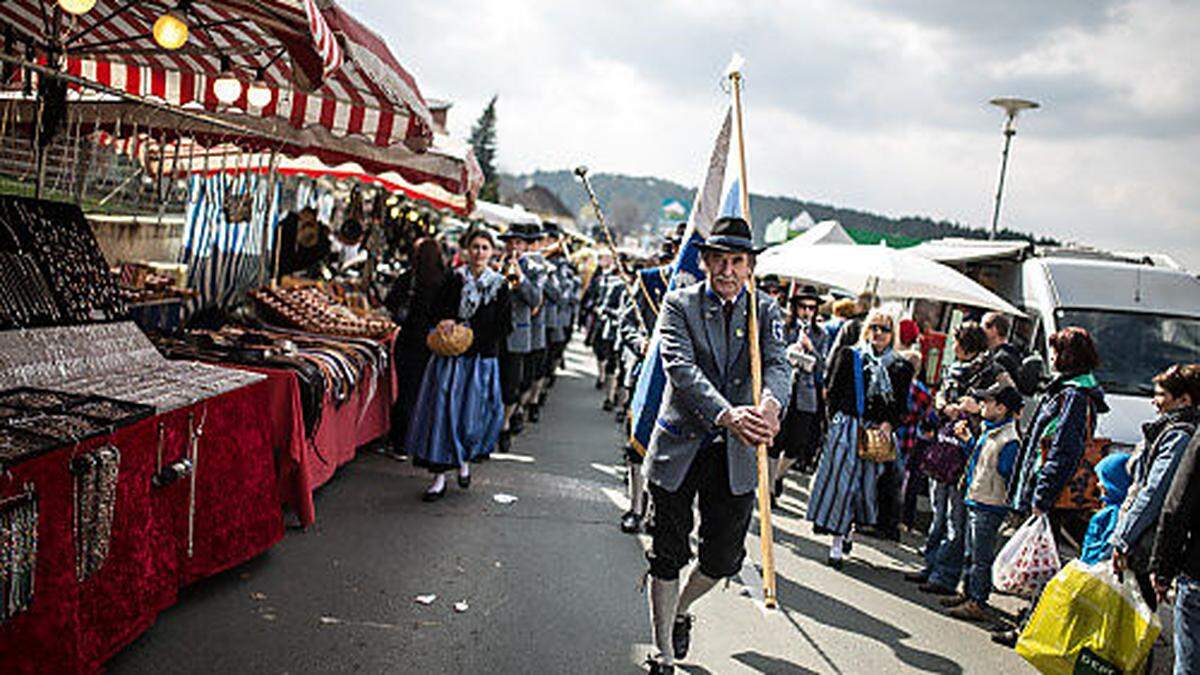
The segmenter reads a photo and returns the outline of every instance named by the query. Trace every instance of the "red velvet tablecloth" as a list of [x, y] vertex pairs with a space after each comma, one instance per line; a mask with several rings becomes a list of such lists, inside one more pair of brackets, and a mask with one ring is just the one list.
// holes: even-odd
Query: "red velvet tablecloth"
[[265, 375], [277, 385], [271, 389], [265, 408], [271, 418], [272, 444], [278, 455], [278, 484], [280, 496], [284, 504], [295, 512], [304, 528], [315, 522], [314, 491], [330, 479], [338, 468], [352, 460], [358, 448], [386, 435], [390, 429], [390, 412], [397, 393], [394, 370], [389, 367], [384, 373], [369, 372], [347, 400], [338, 405], [327, 395], [314, 437], [306, 438], [300, 401], [299, 384], [295, 373], [285, 369], [245, 368]]
[[[10, 476], [0, 477], [0, 498], [20, 492], [25, 484], [33, 484], [39, 499], [39, 543], [34, 596], [30, 609], [0, 625], [0, 672], [92, 672], [151, 625], [159, 612], [174, 603], [180, 586], [239, 564], [275, 545], [283, 536], [282, 514], [275, 482], [271, 417], [263, 414], [264, 402], [278, 396], [287, 384], [269, 379], [189, 407], [150, 418], [75, 447], [64, 448], [16, 466]], [[73, 524], [73, 480], [68, 468], [72, 456], [110, 442], [122, 452], [109, 554], [102, 567], [83, 583], [76, 580]], [[196, 423], [205, 418], [196, 467], [195, 527], [190, 556], [188, 550], [188, 508], [190, 485], [186, 479], [161, 488], [151, 487], [151, 477], [156, 470], [159, 426], [164, 430], [164, 464], [187, 453], [189, 417]]]

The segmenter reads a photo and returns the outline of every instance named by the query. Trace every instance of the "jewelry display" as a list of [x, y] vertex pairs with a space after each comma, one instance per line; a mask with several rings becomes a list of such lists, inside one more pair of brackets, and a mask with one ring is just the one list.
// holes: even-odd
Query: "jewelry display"
[[261, 380], [265, 376], [242, 370], [192, 362], [167, 360], [132, 322], [0, 331], [0, 390], [22, 387], [48, 388], [73, 394], [96, 396], [149, 406], [160, 412], [178, 409]]
[[38, 434], [0, 426], [0, 470], [4, 470], [24, 460], [44, 453], [61, 445], [57, 440], [45, 437]]
[[0, 419], [0, 467], [8, 467], [47, 451], [108, 433], [153, 414], [153, 409], [148, 406], [96, 397], [79, 396], [56, 391], [22, 388], [8, 391], [0, 391], [0, 401], [7, 412]]
[[14, 252], [0, 252], [0, 326], [14, 327], [56, 322], [62, 319], [49, 287], [33, 259], [24, 253]]
[[8, 239], [0, 250], [7, 254], [3, 267], [6, 271], [0, 278], [0, 310], [9, 326], [28, 326], [67, 321], [77, 323], [111, 320], [127, 314], [127, 307], [108, 268], [91, 227], [77, 205], [17, 197], [0, 196], [0, 219]]
[[39, 522], [38, 499], [32, 484], [26, 484], [21, 494], [0, 500], [0, 624], [29, 609], [34, 597], [38, 547], [38, 528]]
[[187, 532], [187, 558], [193, 557], [194, 545], [196, 498], [196, 488], [198, 469], [199, 446], [207, 416], [207, 406], [202, 412], [201, 418], [198, 424], [194, 424], [194, 413], [189, 414], [189, 454], [190, 464], [188, 513]]
[[74, 526], [76, 553], [76, 576], [80, 582], [85, 581], [103, 565], [109, 551], [119, 475], [120, 451], [114, 445], [105, 446], [80, 455], [72, 459], [70, 469], [74, 477]]

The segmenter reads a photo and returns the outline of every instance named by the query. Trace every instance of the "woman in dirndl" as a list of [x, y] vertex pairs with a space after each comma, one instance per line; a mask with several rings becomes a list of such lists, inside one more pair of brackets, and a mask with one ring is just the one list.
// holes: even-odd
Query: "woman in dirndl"
[[827, 403], [831, 417], [824, 449], [812, 484], [807, 516], [818, 534], [832, 534], [833, 538], [827, 561], [830, 566], [840, 568], [851, 547], [851, 536], [854, 525], [874, 525], [877, 515], [876, 488], [884, 465], [859, 457], [859, 434], [861, 427], [876, 428], [891, 438], [906, 413], [908, 392], [914, 372], [912, 364], [893, 350], [894, 316], [882, 310], [873, 310], [864, 322], [857, 344], [841, 347], [833, 356]]
[[470, 484], [470, 462], [490, 454], [496, 445], [503, 422], [504, 407], [501, 396], [498, 359], [500, 343], [509, 331], [511, 307], [508, 284], [504, 276], [489, 265], [498, 247], [494, 235], [484, 227], [469, 230], [461, 241], [468, 263], [446, 274], [435, 308], [436, 330], [450, 333], [457, 324], [467, 325], [474, 333], [470, 348], [458, 356], [433, 355], [426, 368], [409, 425], [405, 447], [412, 455], [414, 464], [427, 468], [435, 477], [422, 499], [435, 502], [446, 494], [446, 472], [456, 470], [458, 485], [465, 490]]

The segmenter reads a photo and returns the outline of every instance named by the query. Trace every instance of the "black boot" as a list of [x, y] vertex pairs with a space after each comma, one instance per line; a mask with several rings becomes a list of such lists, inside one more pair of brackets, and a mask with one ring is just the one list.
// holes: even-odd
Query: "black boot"
[[497, 452], [506, 454], [511, 452], [511, 432], [505, 431], [500, 434], [497, 445]]
[[510, 420], [510, 434], [514, 436], [520, 434], [524, 429], [524, 416], [519, 410], [514, 412]]

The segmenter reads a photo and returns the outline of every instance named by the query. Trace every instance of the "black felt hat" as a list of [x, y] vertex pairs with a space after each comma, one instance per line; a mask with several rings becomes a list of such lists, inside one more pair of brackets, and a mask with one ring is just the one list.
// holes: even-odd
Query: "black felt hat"
[[704, 251], [709, 251], [758, 254], [766, 247], [754, 247], [750, 225], [747, 221], [739, 217], [722, 217], [715, 222], [712, 232], [709, 236], [699, 247]]
[[512, 239], [521, 239], [529, 241], [536, 241], [542, 238], [542, 229], [541, 225], [534, 223], [512, 223], [500, 238], [505, 240]]

